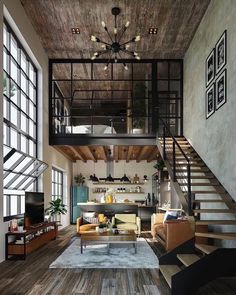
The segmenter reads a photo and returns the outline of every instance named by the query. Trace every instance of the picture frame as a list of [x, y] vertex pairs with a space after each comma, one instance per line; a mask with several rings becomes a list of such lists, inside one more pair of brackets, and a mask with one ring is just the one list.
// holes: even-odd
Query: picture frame
[[227, 70], [225, 69], [217, 78], [215, 84], [215, 105], [217, 111], [222, 105], [226, 103], [227, 99]]
[[213, 83], [206, 91], [206, 119], [208, 119], [215, 111], [215, 83]]
[[215, 67], [216, 75], [218, 75], [222, 69], [223, 69], [227, 62], [227, 30], [225, 30], [217, 42], [215, 48]]
[[206, 60], [205, 67], [206, 86], [207, 87], [209, 86], [214, 79], [215, 77], [215, 49], [213, 49], [208, 56]]

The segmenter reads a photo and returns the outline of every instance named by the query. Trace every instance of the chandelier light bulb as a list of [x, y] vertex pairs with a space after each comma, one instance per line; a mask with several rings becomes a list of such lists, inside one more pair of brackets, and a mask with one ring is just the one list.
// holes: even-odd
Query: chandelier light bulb
[[91, 58], [91, 60], [97, 59], [96, 58], [96, 56], [94, 54]]
[[127, 44], [125, 45], [125, 49], [127, 49], [131, 46], [128, 44]]
[[127, 29], [130, 23], [128, 20], [125, 25], [125, 26]]
[[124, 65], [124, 69], [127, 70], [128, 70], [128, 69], [127, 65]]
[[140, 41], [141, 38], [140, 35], [138, 35], [136, 36], [134, 41], [136, 42]]
[[105, 22], [103, 20], [101, 23], [103, 28], [107, 27], [106, 26]]
[[107, 64], [104, 68], [104, 70], [105, 72], [108, 68]]
[[104, 43], [103, 45], [102, 43], [101, 48], [106, 49], [106, 45]]
[[98, 56], [99, 55], [97, 51], [96, 53], [95, 51], [94, 56]]
[[137, 55], [134, 57], [138, 60], [142, 59]]
[[114, 33], [116, 36], [117, 32], [117, 28], [114, 28]]
[[96, 42], [97, 40], [97, 39], [93, 34], [91, 37], [91, 41]]
[[139, 54], [136, 52], [133, 53], [135, 57], [136, 56]]

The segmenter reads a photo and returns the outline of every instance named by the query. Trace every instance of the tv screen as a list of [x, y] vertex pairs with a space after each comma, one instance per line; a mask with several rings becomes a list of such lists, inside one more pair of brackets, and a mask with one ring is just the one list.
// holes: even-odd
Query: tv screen
[[44, 193], [34, 192], [25, 192], [25, 218], [27, 219], [27, 223], [29, 226], [37, 224], [44, 222]]

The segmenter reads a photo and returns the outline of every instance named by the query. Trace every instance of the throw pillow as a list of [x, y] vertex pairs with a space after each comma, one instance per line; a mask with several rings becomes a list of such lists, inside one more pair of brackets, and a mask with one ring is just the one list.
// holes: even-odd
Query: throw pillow
[[[167, 210], [164, 217], [163, 222], [164, 224], [166, 220], [174, 219], [177, 219], [178, 217], [178, 211], [168, 210]], [[168, 216], [168, 219], [167, 218]]]

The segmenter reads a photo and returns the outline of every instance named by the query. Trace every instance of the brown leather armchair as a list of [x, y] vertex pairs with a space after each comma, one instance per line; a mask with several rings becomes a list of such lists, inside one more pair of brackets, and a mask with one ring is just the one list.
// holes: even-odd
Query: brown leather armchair
[[169, 251], [188, 240], [194, 237], [194, 234], [193, 225], [190, 220], [187, 219], [183, 220], [168, 220], [163, 223], [164, 215], [166, 214], [158, 213], [157, 214], [153, 214], [152, 219], [151, 231], [153, 238], [156, 238], [164, 247], [166, 251]]

